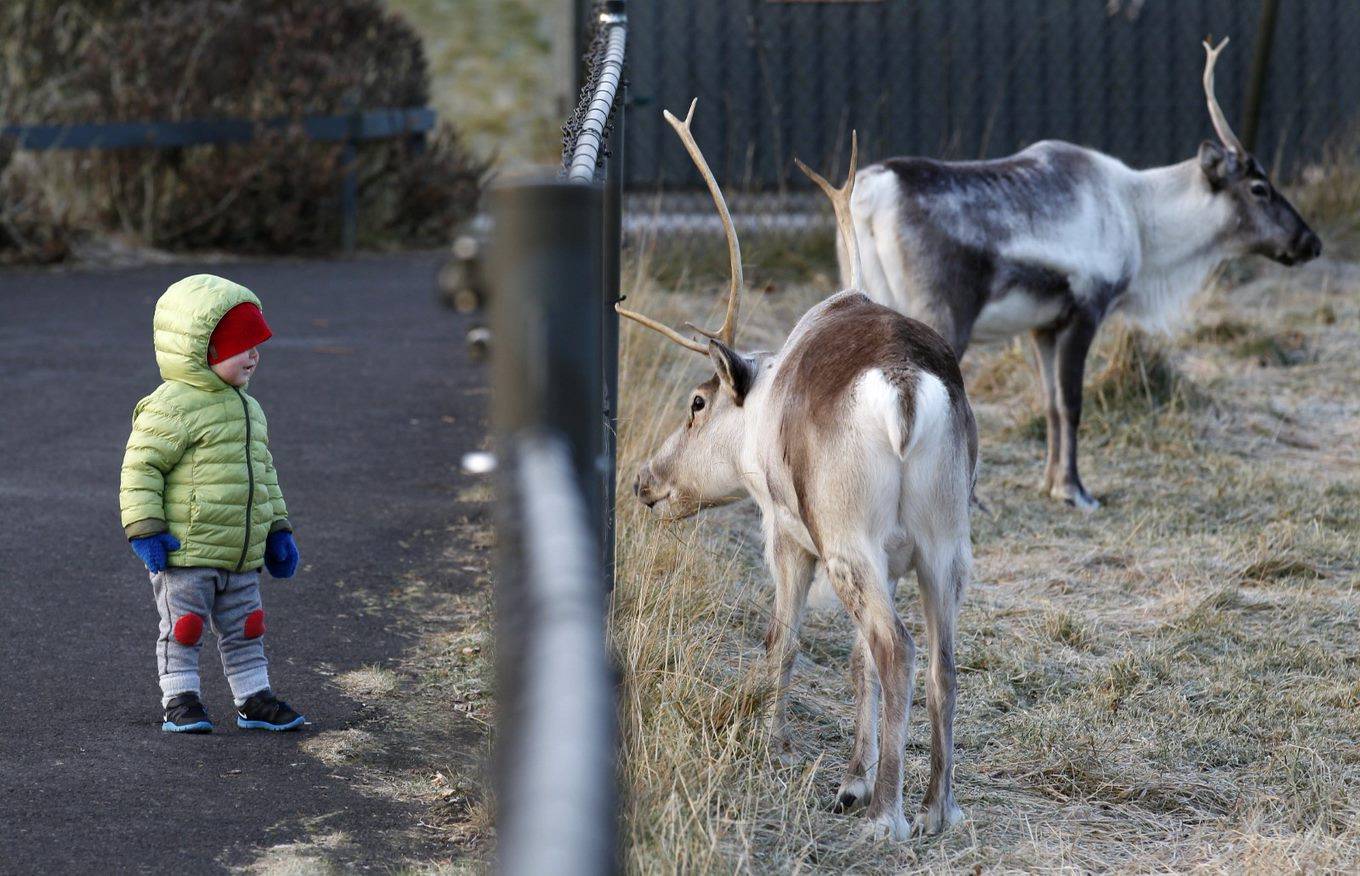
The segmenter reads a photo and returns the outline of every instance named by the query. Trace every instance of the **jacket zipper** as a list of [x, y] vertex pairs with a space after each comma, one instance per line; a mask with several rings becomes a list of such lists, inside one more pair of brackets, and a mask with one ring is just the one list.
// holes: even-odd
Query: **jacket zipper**
[[251, 427], [248, 404], [240, 389], [233, 387], [241, 401], [245, 417], [245, 456], [248, 478], [248, 492], [245, 517], [245, 534], [242, 552], [236, 571], [241, 573], [248, 552], [250, 541], [254, 485], [253, 468], [250, 454], [251, 440]]

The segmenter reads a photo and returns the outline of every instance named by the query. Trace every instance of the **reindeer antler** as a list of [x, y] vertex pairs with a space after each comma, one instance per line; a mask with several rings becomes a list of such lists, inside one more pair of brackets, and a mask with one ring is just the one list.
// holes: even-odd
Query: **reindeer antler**
[[862, 272], [858, 247], [850, 205], [857, 169], [857, 132], [852, 130], [852, 138], [850, 162], [846, 182], [839, 188], [835, 188], [824, 178], [795, 157], [794, 162], [812, 181], [818, 185], [831, 201], [835, 212], [839, 233], [846, 247], [851, 271], [849, 288], [859, 290]]
[[[687, 327], [709, 338], [720, 341], [730, 347], [735, 346], [736, 328], [744, 280], [739, 244], [730, 213], [718, 184], [692, 134], [691, 124], [697, 103], [697, 97], [691, 103], [683, 123], [667, 110], [662, 115], [676, 132], [705, 181], [720, 216], [728, 245], [731, 274], [731, 280], [725, 320], [718, 332], [711, 332], [686, 322]], [[660, 333], [686, 348], [702, 354], [707, 354], [707, 347], [654, 320], [616, 305], [618, 313]]]
[[617, 313], [661, 334], [678, 344], [692, 351], [707, 355], [707, 346], [683, 335], [671, 328], [639, 313], [624, 308], [617, 303], [615, 307]]
[[1202, 42], [1206, 52], [1206, 62], [1203, 78], [1203, 86], [1207, 100], [1209, 111], [1215, 131], [1224, 145], [1236, 151], [1241, 155], [1245, 155], [1246, 151], [1230, 127], [1216, 98], [1214, 84], [1214, 69], [1219, 54], [1228, 43], [1230, 38], [1226, 37], [1214, 48], [1208, 38]]

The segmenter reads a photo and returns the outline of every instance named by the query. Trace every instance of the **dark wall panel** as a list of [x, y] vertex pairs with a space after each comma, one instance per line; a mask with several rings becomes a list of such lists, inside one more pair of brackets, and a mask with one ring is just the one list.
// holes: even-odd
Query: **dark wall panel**
[[[844, 168], [850, 128], [858, 128], [866, 162], [891, 155], [914, 154], [961, 159], [1005, 155], [1041, 138], [1067, 139], [1106, 151], [1137, 167], [1185, 160], [1211, 131], [1200, 84], [1203, 35], [1233, 37], [1217, 71], [1219, 99], [1239, 133], [1261, 6], [1261, 0], [884, 0], [880, 2], [770, 2], [759, 0], [637, 0], [630, 4], [630, 96], [634, 102], [628, 129], [627, 177], [633, 189], [698, 186], [698, 177], [659, 114], [663, 107], [682, 114], [692, 96], [701, 99], [695, 133], [720, 179], [733, 188], [769, 190], [805, 184], [791, 161], [795, 155], [821, 168]], [[1360, 113], [1360, 3], [1355, 0], [1281, 0], [1256, 148], [1261, 161], [1290, 171], [1321, 152], [1321, 143]]]

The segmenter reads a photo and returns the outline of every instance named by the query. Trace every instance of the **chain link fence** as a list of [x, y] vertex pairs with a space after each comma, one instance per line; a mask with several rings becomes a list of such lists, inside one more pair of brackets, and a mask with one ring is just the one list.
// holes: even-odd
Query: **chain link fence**
[[795, 155], [833, 178], [844, 171], [851, 129], [858, 129], [864, 164], [898, 154], [969, 160], [1006, 155], [1040, 139], [1062, 139], [1100, 149], [1137, 168], [1166, 164], [1192, 157], [1200, 141], [1213, 136], [1201, 85], [1204, 36], [1230, 36], [1233, 42], [1218, 66], [1218, 95], [1234, 126], [1245, 135], [1255, 54], [1267, 32], [1269, 51], [1263, 58], [1255, 154], [1287, 181], [1360, 114], [1360, 67], [1349, 54], [1360, 39], [1360, 3], [1345, 0], [860, 0], [669, 0], [632, 9], [629, 83], [633, 118], [626, 137], [627, 229], [673, 240], [721, 235], [695, 171], [659, 117], [662, 107], [681, 112], [693, 96], [700, 100], [695, 133], [729, 198], [740, 231], [747, 235], [829, 231], [832, 215], [792, 163]]

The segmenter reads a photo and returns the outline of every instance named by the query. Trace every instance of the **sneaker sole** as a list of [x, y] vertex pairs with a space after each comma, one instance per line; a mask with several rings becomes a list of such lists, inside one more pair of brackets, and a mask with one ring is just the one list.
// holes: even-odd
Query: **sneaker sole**
[[213, 729], [213, 725], [208, 721], [201, 721], [185, 725], [177, 725], [166, 720], [162, 725], [162, 730], [166, 732], [179, 733], [194, 733], [198, 734], [211, 733]]
[[305, 716], [300, 716], [286, 724], [273, 724], [262, 721], [248, 720], [237, 715], [236, 722], [238, 727], [244, 729], [258, 729], [272, 731], [287, 731], [299, 728], [305, 721]]

